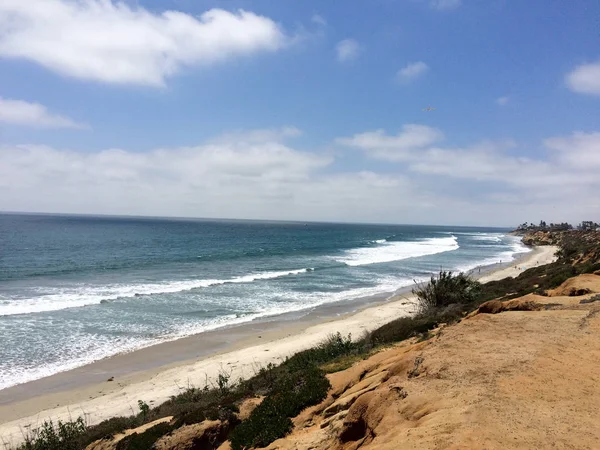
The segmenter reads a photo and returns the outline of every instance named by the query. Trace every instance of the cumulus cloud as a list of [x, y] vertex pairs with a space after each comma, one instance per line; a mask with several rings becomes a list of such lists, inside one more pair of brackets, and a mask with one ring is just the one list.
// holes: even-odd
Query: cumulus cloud
[[320, 26], [325, 26], [327, 25], [327, 21], [320, 15], [318, 14], [314, 14], [311, 19], [312, 22]]
[[566, 76], [566, 84], [572, 91], [584, 94], [600, 95], [600, 62], [596, 63], [584, 64], [577, 67]]
[[349, 138], [339, 138], [335, 141], [339, 144], [360, 149], [366, 152], [371, 156], [380, 159], [390, 161], [403, 161], [412, 158], [413, 153], [423, 148], [431, 145], [443, 138], [443, 134], [440, 130], [427, 126], [415, 124], [408, 124], [403, 126], [401, 131], [396, 136], [389, 136], [383, 129], [357, 134]]
[[359, 171], [349, 171], [327, 151], [308, 151], [295, 148], [292, 140], [301, 133], [295, 127], [231, 132], [196, 146], [156, 149], [145, 152], [111, 149], [92, 151], [67, 150], [35, 145], [0, 146], [0, 210], [142, 215], [304, 220], [492, 225], [514, 225], [525, 220], [579, 221], [600, 213], [596, 194], [600, 190], [599, 167], [600, 132], [551, 137], [543, 142], [548, 153], [535, 158], [518, 156], [519, 149], [514, 142], [483, 142], [459, 148], [444, 145], [444, 137], [440, 130], [422, 125], [405, 125], [398, 134], [387, 134], [382, 130], [371, 131], [336, 140], [336, 144], [354, 148], [373, 158], [386, 161], [385, 170], [376, 170], [375, 160], [367, 160]]
[[455, 9], [461, 6], [462, 2], [462, 0], [431, 0], [430, 5], [433, 9], [440, 11]]
[[167, 11], [160, 14], [112, 0], [3, 0], [0, 4], [0, 56], [27, 59], [66, 76], [109, 83], [137, 84], [163, 87], [167, 78], [187, 67], [212, 65], [235, 57], [279, 50], [287, 44], [288, 39], [280, 26], [269, 18], [244, 10], [232, 12], [214, 8], [196, 17], [178, 11]]
[[410, 188], [401, 175], [381, 174], [366, 170], [356, 172], [332, 171], [333, 158], [329, 154], [296, 150], [283, 142], [298, 135], [299, 131], [291, 126], [282, 129], [241, 131], [226, 135], [194, 147], [156, 149], [148, 152], [134, 152], [121, 149], [108, 149], [96, 152], [64, 150], [37, 145], [0, 146], [0, 210], [145, 215], [307, 220], [356, 220], [356, 203], [364, 203], [363, 213], [377, 220], [384, 220], [389, 202], [395, 197], [410, 198]]
[[565, 137], [555, 137], [545, 140], [545, 145], [550, 149], [555, 151], [555, 157], [562, 163], [570, 167], [585, 171], [592, 170], [600, 170], [600, 132], [591, 133], [575, 132], [571, 136]]
[[502, 96], [504, 97], [500, 97], [495, 100], [496, 104], [500, 106], [504, 106], [508, 104], [510, 99], [509, 98], [508, 96]]
[[[335, 140], [339, 144], [349, 146], [362, 150], [371, 157], [401, 164], [409, 178], [411, 173], [430, 180], [439, 188], [443, 185], [452, 186], [451, 180], [460, 180], [470, 186], [474, 196], [479, 195], [483, 186], [492, 204], [499, 202], [505, 205], [514, 205], [513, 199], [518, 199], [523, 205], [528, 204], [532, 210], [546, 211], [550, 204], [561, 207], [571, 215], [569, 221], [576, 213], [578, 218], [600, 213], [595, 194], [600, 188], [600, 177], [596, 176], [600, 168], [600, 133], [587, 133], [577, 132], [570, 136], [549, 138], [543, 142], [548, 151], [544, 158], [533, 158], [514, 155], [517, 146], [513, 141], [501, 142], [483, 142], [464, 148], [443, 147], [438, 144], [444, 138], [440, 131], [426, 126], [408, 125], [397, 135], [388, 135], [382, 129]], [[484, 209], [489, 205], [478, 204]], [[489, 213], [496, 216], [499, 211]]]
[[396, 75], [396, 80], [403, 84], [407, 84], [417, 79], [426, 74], [430, 70], [427, 64], [421, 61], [410, 63], [406, 66], [398, 71]]
[[338, 62], [349, 62], [355, 60], [359, 55], [361, 51], [361, 46], [356, 40], [352, 39], [346, 39], [339, 42], [336, 46], [336, 54]]
[[16, 100], [4, 99], [0, 96], [0, 122], [18, 125], [22, 125], [43, 128], [71, 128], [82, 129], [89, 128], [87, 125], [78, 123], [66, 117], [49, 112], [45, 106], [37, 103], [31, 103], [20, 100]]

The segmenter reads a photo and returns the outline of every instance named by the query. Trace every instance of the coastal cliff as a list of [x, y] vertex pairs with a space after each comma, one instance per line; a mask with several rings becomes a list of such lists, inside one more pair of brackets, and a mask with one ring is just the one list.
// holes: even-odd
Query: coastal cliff
[[569, 285], [557, 291], [563, 294], [575, 287], [588, 294], [576, 297], [566, 295], [542, 296], [532, 294], [513, 300], [484, 304], [474, 313], [456, 325], [437, 328], [425, 342], [407, 342], [382, 352], [342, 372], [329, 375], [333, 387], [326, 401], [296, 417], [294, 433], [269, 445], [269, 449], [390, 449], [403, 448], [433, 449], [592, 448], [600, 441], [600, 430], [597, 426], [597, 408], [600, 392], [596, 369], [600, 363], [600, 275], [584, 275], [567, 281]]
[[578, 230], [558, 231], [541, 230], [523, 231], [516, 230], [511, 233], [521, 237], [524, 244], [532, 246], [551, 245], [562, 245], [562, 243], [577, 242], [582, 241], [589, 245], [597, 246], [600, 247], [600, 231], [582, 231]]
[[523, 243], [532, 246], [554, 245], [560, 247], [561, 255], [565, 258], [570, 260], [572, 265], [576, 265], [584, 263], [594, 264], [600, 262], [600, 231], [581, 231], [577, 230], [565, 231], [540, 231], [521, 233]]

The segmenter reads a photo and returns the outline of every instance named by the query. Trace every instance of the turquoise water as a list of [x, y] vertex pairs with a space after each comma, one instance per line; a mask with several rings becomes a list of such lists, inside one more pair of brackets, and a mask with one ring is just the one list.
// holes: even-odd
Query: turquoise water
[[0, 389], [53, 374], [119, 353], [209, 330], [293, 311], [309, 311], [321, 305], [381, 294], [391, 295], [396, 290], [428, 277], [440, 268], [468, 271], [478, 266], [511, 260], [516, 253], [527, 251], [516, 238], [505, 234], [509, 230], [451, 227], [300, 223], [30, 215], [0, 215]]

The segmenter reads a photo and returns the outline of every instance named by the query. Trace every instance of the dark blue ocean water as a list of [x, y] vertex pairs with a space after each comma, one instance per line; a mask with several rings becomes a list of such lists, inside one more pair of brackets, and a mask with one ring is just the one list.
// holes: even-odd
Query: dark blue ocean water
[[481, 265], [510, 260], [515, 253], [527, 251], [516, 238], [506, 235], [507, 230], [451, 227], [298, 223], [29, 215], [0, 215], [0, 389], [79, 366], [104, 357], [208, 330], [292, 311], [307, 311], [320, 305], [393, 292], [427, 276], [440, 268], [467, 271]]

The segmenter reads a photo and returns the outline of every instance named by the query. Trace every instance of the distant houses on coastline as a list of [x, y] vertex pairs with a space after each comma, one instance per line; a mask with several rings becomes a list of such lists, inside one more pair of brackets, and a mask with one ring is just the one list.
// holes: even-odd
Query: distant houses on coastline
[[516, 231], [529, 231], [568, 231], [572, 230], [589, 231], [600, 231], [600, 224], [596, 223], [592, 221], [582, 221], [575, 229], [571, 224], [567, 223], [552, 223], [548, 224], [544, 221], [539, 221], [541, 222], [537, 225], [533, 223], [529, 223], [525, 222], [517, 227]]

